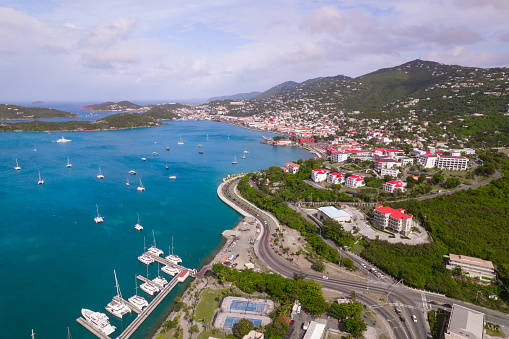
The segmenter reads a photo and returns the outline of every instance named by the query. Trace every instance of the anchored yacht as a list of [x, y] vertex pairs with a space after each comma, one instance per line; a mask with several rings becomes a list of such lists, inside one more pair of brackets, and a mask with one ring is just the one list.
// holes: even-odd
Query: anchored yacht
[[137, 288], [138, 290], [136, 275], [135, 278], [135, 286], [136, 284], [135, 291], [135, 295], [129, 298], [128, 297], [128, 301], [142, 310], [148, 306], [148, 303], [146, 299], [142, 297], [137, 295]]
[[73, 141], [69, 139], [65, 139], [62, 135], [62, 138], [58, 139], [57, 142], [61, 143], [65, 143]]
[[44, 184], [44, 180], [41, 179], [40, 170], [39, 172], [39, 178], [38, 183], [39, 185]]
[[101, 223], [103, 222], [103, 218], [104, 217], [100, 216], [98, 209], [98, 205], [96, 204], [97, 211], [97, 215], [94, 219], [95, 222], [97, 223]]
[[148, 248], [147, 252], [149, 252], [157, 256], [164, 254], [164, 252], [156, 247], [156, 243], [154, 229], [153, 232], [153, 237], [154, 245], [149, 248]]
[[143, 263], [143, 264], [148, 265], [154, 262], [154, 259], [148, 255], [146, 254], [142, 254], [142, 255], [138, 257], [138, 260]]
[[87, 322], [100, 331], [106, 335], [109, 335], [115, 331], [117, 327], [110, 325], [109, 319], [107, 315], [99, 312], [95, 312], [87, 309], [82, 309], [81, 313]]
[[18, 163], [18, 161], [16, 158], [16, 167], [13, 168], [16, 170], [21, 170], [21, 168]]
[[141, 284], [140, 287], [143, 291], [147, 293], [151, 296], [160, 291], [158, 287], [156, 287], [153, 283], [149, 282], [144, 282], [146, 283]]
[[131, 312], [131, 310], [127, 305], [123, 303], [123, 301], [115, 271], [114, 269], [114, 274], [115, 278], [117, 293], [117, 299], [114, 298], [105, 308], [105, 309], [113, 315], [121, 319], [123, 315]]
[[140, 186], [138, 187], [137, 188], [138, 191], [145, 191], [145, 188], [144, 188], [140, 177]]
[[104, 179], [104, 175], [102, 175], [100, 165], [99, 167], [99, 174], [97, 176], [98, 179]]
[[183, 262], [182, 261], [182, 260], [179, 256], [174, 254], [173, 251], [174, 246], [173, 245], [173, 236], [172, 239], [172, 243], [171, 250], [171, 254], [170, 254], [164, 258], [166, 259], [176, 264]]
[[143, 226], [140, 223], [139, 217], [139, 213], [137, 213], [138, 217], [138, 221], [137, 224], [135, 224], [134, 228], [139, 231], [143, 230]]

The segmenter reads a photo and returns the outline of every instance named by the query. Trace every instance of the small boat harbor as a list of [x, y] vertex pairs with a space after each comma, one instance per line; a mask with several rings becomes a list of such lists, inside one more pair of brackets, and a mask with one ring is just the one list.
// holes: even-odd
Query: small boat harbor
[[[196, 269], [189, 269], [179, 264], [182, 260], [176, 255], [172, 253], [164, 258], [160, 256], [165, 253], [157, 248], [155, 244], [138, 257], [138, 260], [147, 266], [147, 277], [140, 275], [136, 275], [135, 279], [143, 283], [138, 287], [150, 296], [156, 295], [149, 303], [141, 296], [137, 294], [138, 286], [136, 282], [136, 295], [125, 300], [121, 294], [115, 271], [114, 271], [117, 293], [112, 300], [105, 308], [109, 313], [120, 319], [127, 313], [135, 312], [138, 316], [122, 331], [124, 332], [114, 338], [125, 339], [130, 338], [149, 316], [175, 287], [180, 282], [184, 282], [189, 276], [196, 277], [197, 273]], [[97, 337], [103, 339], [110, 339], [109, 335], [115, 331], [117, 327], [110, 325], [108, 316], [104, 313], [96, 312], [86, 309], [82, 309], [82, 317], [77, 318], [76, 321]], [[148, 277], [148, 266], [152, 263], [158, 263], [158, 276], [151, 280]], [[165, 265], [161, 271], [172, 277], [169, 283], [164, 277], [159, 275], [159, 265]]]

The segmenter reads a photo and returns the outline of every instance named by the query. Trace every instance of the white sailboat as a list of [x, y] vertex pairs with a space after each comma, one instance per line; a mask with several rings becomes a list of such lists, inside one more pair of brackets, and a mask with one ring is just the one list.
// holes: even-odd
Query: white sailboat
[[35, 145], [34, 143], [34, 147], [33, 151], [35, 151], [36, 153], [37, 150]]
[[129, 298], [128, 297], [128, 301], [142, 310], [146, 308], [148, 305], [148, 303], [146, 299], [138, 295], [137, 294], [137, 288], [138, 290], [136, 275], [135, 276], [135, 295]]
[[182, 141], [181, 134], [180, 136], [180, 142], [179, 140], [178, 145], [183, 145], [184, 143]]
[[72, 339], [72, 335], [71, 337], [69, 326], [68, 328], [68, 332], [67, 339]]
[[157, 256], [164, 254], [164, 252], [156, 247], [156, 242], [154, 230], [153, 231], [153, 246], [152, 246], [149, 248], [148, 248], [147, 252], [149, 252]]
[[246, 148], [244, 152], [246, 154], [248, 154], [249, 153], [247, 149], [247, 145], [246, 144]]
[[16, 166], [13, 168], [16, 170], [21, 170], [21, 168], [18, 163], [18, 161], [16, 158]]
[[154, 282], [154, 284], [159, 285], [165, 287], [168, 283], [168, 282], [164, 277], [160, 276], [159, 271], [159, 262], [158, 265], [158, 276], [156, 278], [152, 279], [152, 282]]
[[104, 179], [104, 175], [102, 175], [100, 165], [99, 167], [99, 174], [97, 176], [98, 179]]
[[161, 267], [161, 271], [169, 275], [174, 276], [180, 272], [180, 270], [176, 267], [172, 267], [167, 265], [162, 268]]
[[88, 309], [82, 309], [81, 312], [86, 321], [90, 323], [94, 327], [105, 334], [105, 335], [109, 335], [115, 331], [117, 327], [110, 325], [109, 319], [107, 315], [99, 312], [94, 312]]
[[136, 171], [132, 170], [131, 171], [130, 169], [129, 174], [133, 175], [136, 175]]
[[68, 168], [72, 167], [72, 165], [69, 160], [69, 157], [67, 163], [66, 167]]
[[208, 133], [207, 135], [207, 139], [206, 139], [208, 142], [209, 138]]
[[44, 180], [41, 179], [41, 175], [39, 170], [39, 177], [38, 184], [40, 185], [44, 184]]
[[126, 185], [129, 186], [130, 186], [129, 180], [127, 177], [127, 180]]
[[166, 146], [166, 150], [169, 151], [170, 149], [168, 143]]
[[246, 158], [245, 154], [241, 157], [244, 159]]
[[134, 227], [135, 229], [139, 231], [143, 230], [143, 226], [140, 223], [139, 217], [139, 213], [137, 212], [138, 217], [138, 221], [137, 223]]
[[114, 274], [115, 278], [117, 293], [117, 298], [113, 298], [111, 302], [107, 304], [108, 305], [104, 308], [113, 315], [121, 319], [123, 315], [131, 312], [131, 309], [125, 304], [124, 304], [119, 286], [115, 271], [114, 269]]
[[237, 160], [235, 155], [234, 160], [233, 162], [232, 160], [232, 164], [237, 164]]
[[182, 260], [179, 256], [174, 254], [173, 251], [174, 248], [173, 243], [173, 235], [172, 237], [171, 254], [170, 254], [164, 258], [170, 261], [175, 264], [181, 263], [182, 261]]
[[[152, 296], [155, 293], [159, 292], [160, 290], [156, 285], [149, 281], [147, 281], [140, 285], [140, 288], [145, 292]], [[147, 280], [149, 280], [148, 277], [149, 276], [148, 271], [148, 265], [147, 268]]]
[[32, 339], [35, 339], [35, 334], [32, 328], [32, 332], [31, 335]]
[[166, 163], [166, 170], [170, 169], [169, 168], [167, 160]]
[[139, 261], [146, 265], [148, 265], [154, 262], [155, 260], [150, 256], [145, 253], [146, 249], [145, 242], [145, 236], [144, 238], [144, 248], [143, 252], [145, 252], [140, 256], [138, 258]]
[[97, 215], [94, 219], [95, 222], [97, 223], [101, 223], [103, 222], [103, 218], [104, 217], [100, 216], [98, 209], [98, 205], [96, 204], [97, 211]]
[[141, 177], [140, 180], [140, 186], [138, 187], [137, 188], [138, 191], [145, 191], [145, 189], [142, 184]]

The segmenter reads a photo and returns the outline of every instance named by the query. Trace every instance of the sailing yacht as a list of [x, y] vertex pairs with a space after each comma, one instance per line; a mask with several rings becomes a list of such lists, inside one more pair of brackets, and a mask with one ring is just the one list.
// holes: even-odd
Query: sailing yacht
[[90, 323], [94, 327], [106, 335], [109, 335], [115, 331], [117, 327], [110, 325], [109, 319], [107, 315], [99, 312], [95, 312], [87, 309], [82, 309], [81, 312], [86, 321]]
[[159, 263], [158, 265], [158, 276], [156, 278], [152, 279], [152, 282], [157, 285], [157, 284], [164, 287], [167, 285], [168, 285], [168, 281], [163, 277], [159, 275]]
[[138, 260], [143, 263], [143, 264], [148, 265], [154, 262], [154, 259], [148, 255], [146, 254], [142, 254], [142, 255], [138, 257]]
[[202, 147], [203, 145], [200, 144], [199, 146], [200, 148], [199, 150], [199, 154], [203, 154]]
[[114, 274], [115, 278], [117, 293], [117, 298], [113, 298], [111, 302], [104, 308], [113, 315], [121, 319], [123, 315], [131, 312], [131, 309], [125, 304], [124, 304], [117, 279], [115, 270], [114, 269]]
[[143, 226], [140, 223], [139, 217], [139, 213], [137, 212], [138, 217], [138, 221], [137, 223], [134, 227], [135, 229], [139, 231], [143, 230]]
[[148, 306], [148, 303], [146, 299], [141, 296], [138, 296], [137, 293], [137, 288], [138, 290], [136, 275], [135, 276], [135, 295], [129, 298], [128, 299], [129, 302], [137, 307], [142, 310]]
[[97, 176], [98, 179], [104, 179], [104, 176], [102, 175], [100, 165], [99, 167], [99, 174]]
[[166, 163], [166, 170], [170, 169], [169, 168], [167, 160]]
[[241, 157], [244, 159], [246, 158], [245, 154]]
[[180, 136], [180, 142], [179, 140], [178, 145], [183, 145], [184, 143], [182, 141], [181, 134]]
[[36, 153], [37, 150], [35, 145], [34, 143], [34, 147], [33, 151], [35, 151]]
[[166, 150], [169, 151], [170, 149], [168, 143], [166, 146]]
[[247, 149], [247, 145], [246, 144], [246, 148], [244, 152], [246, 154], [248, 154], [249, 153]]
[[140, 285], [140, 288], [151, 296], [160, 291], [160, 289], [148, 279], [148, 265], [147, 267], [147, 279], [148, 281]]
[[98, 205], [96, 203], [97, 213], [97, 217], [94, 218], [94, 221], [97, 223], [101, 223], [103, 222], [103, 218], [104, 217], [100, 216], [98, 209]]
[[206, 139], [208, 142], [209, 138], [208, 133], [207, 135], [207, 139]]
[[127, 180], [126, 185], [129, 186], [130, 186], [129, 180], [127, 177]]
[[157, 256], [164, 254], [164, 252], [156, 247], [156, 242], [154, 230], [153, 231], [153, 246], [152, 246], [149, 248], [148, 248], [147, 252], [149, 252]]
[[38, 183], [39, 185], [44, 184], [44, 180], [41, 179], [40, 170], [39, 172], [39, 178]]
[[66, 167], [68, 168], [72, 167], [72, 165], [69, 160], [69, 157], [67, 163]]
[[137, 188], [138, 191], [145, 191], [145, 189], [142, 184], [141, 179], [140, 177], [140, 186], [138, 187]]
[[161, 271], [169, 275], [174, 276], [180, 272], [180, 270], [176, 267], [172, 267], [167, 265], [162, 268], [161, 267]]
[[176, 264], [181, 263], [182, 261], [182, 260], [179, 256], [174, 254], [173, 251], [174, 246], [173, 245], [173, 235], [172, 237], [172, 241], [171, 252], [172, 253], [167, 256], [164, 258]]
[[21, 170], [21, 168], [18, 163], [18, 161], [16, 158], [16, 166], [13, 168], [16, 170]]
[[232, 160], [232, 164], [237, 164], [237, 160], [235, 155], [234, 160], [233, 162]]

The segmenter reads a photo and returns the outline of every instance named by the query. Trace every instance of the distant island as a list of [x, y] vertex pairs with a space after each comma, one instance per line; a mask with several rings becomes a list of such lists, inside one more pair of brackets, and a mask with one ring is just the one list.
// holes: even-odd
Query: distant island
[[39, 105], [42, 104], [46, 104], [44, 102], [40, 101], [35, 101], [30, 104], [35, 104]]
[[114, 111], [133, 110], [137, 110], [143, 107], [143, 106], [138, 105], [128, 101], [121, 101], [117, 103], [111, 102], [105, 102], [100, 104], [96, 104], [88, 105], [81, 108], [83, 109], [88, 109], [96, 111]]
[[27, 107], [15, 105], [3, 104], [0, 107], [0, 120], [32, 120], [44, 118], [73, 118], [78, 116], [78, 115], [63, 111], [51, 108], [33, 107]]
[[95, 121], [74, 121], [56, 122], [36, 121], [12, 123], [4, 123], [0, 124], [0, 131], [27, 132], [71, 131], [88, 131], [111, 130], [139, 128], [156, 127], [158, 126], [166, 125], [154, 119], [145, 114], [133, 113], [121, 113], [108, 116]]

